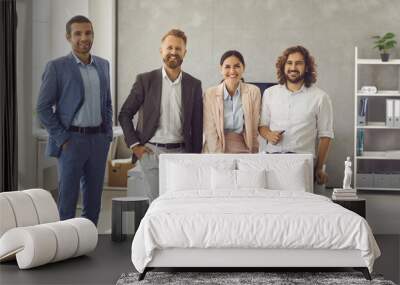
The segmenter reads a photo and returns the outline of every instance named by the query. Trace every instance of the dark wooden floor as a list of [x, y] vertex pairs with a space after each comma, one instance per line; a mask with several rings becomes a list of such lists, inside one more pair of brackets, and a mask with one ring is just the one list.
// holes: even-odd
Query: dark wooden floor
[[[134, 271], [130, 256], [131, 239], [118, 243], [112, 242], [109, 235], [100, 235], [98, 244], [96, 250], [89, 254], [89, 255], [63, 261], [28, 270], [19, 270], [16, 262], [11, 262], [0, 264], [0, 285], [19, 284], [115, 284], [122, 273]], [[400, 235], [377, 235], [376, 239], [382, 252], [382, 256], [375, 262], [374, 272], [379, 273], [384, 275], [385, 279], [391, 280], [398, 284], [400, 275]]]
[[19, 270], [16, 262], [11, 262], [0, 264], [0, 285], [19, 284], [111, 284], [115, 284], [122, 273], [135, 271], [130, 258], [131, 246], [131, 239], [120, 243], [112, 242], [110, 235], [100, 235], [96, 250], [86, 256], [83, 256], [26, 270]]

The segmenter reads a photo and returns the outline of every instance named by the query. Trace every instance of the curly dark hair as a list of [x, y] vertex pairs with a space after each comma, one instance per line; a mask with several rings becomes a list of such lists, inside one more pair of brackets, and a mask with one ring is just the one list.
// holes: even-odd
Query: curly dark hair
[[280, 84], [286, 84], [287, 80], [285, 74], [285, 65], [290, 54], [296, 53], [297, 52], [302, 54], [304, 58], [305, 64], [305, 70], [304, 83], [306, 87], [310, 87], [314, 83], [316, 82], [317, 78], [316, 66], [315, 61], [313, 56], [311, 56], [308, 50], [302, 46], [294, 46], [286, 49], [281, 56], [279, 56], [277, 60], [276, 65], [277, 78]]

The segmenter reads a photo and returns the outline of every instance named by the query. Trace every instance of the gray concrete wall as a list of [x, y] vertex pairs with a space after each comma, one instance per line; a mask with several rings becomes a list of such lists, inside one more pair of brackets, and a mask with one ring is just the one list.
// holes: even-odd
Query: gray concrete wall
[[[229, 49], [237, 49], [243, 53], [247, 65], [244, 76], [247, 81], [270, 82], [276, 81], [274, 65], [277, 57], [288, 46], [300, 44], [308, 48], [318, 63], [318, 86], [330, 94], [333, 103], [335, 124], [335, 138], [328, 161], [327, 170], [331, 176], [328, 186], [340, 186], [343, 178], [343, 162], [346, 156], [353, 154], [354, 108], [354, 47], [358, 45], [360, 57], [379, 57], [378, 52], [373, 50], [371, 36], [391, 31], [400, 36], [400, 1], [392, 0], [263, 0], [119, 0], [117, 9], [118, 13], [118, 40], [117, 44], [118, 60], [117, 64], [118, 110], [127, 96], [137, 74], [162, 66], [159, 51], [160, 38], [168, 30], [174, 27], [184, 30], [188, 37], [188, 52], [183, 65], [184, 70], [201, 79], [204, 88], [214, 85], [221, 80], [218, 63], [223, 52]], [[390, 208], [384, 212], [388, 215], [377, 220], [372, 218], [373, 227], [376, 232], [391, 232], [394, 225], [396, 232], [400, 232], [400, 222], [392, 222], [382, 225], [378, 220], [395, 217], [399, 218], [400, 214], [394, 205], [400, 205], [400, 193], [394, 193], [382, 196], [378, 193], [370, 193], [373, 205], [370, 209], [386, 208], [385, 201], [391, 200]], [[386, 79], [380, 72], [368, 71], [361, 75], [361, 81], [374, 84], [381, 88], [396, 88], [399, 83], [398, 69]], [[400, 50], [398, 46], [393, 52], [394, 57], [400, 58]], [[369, 216], [375, 217], [374, 212], [369, 211]]]

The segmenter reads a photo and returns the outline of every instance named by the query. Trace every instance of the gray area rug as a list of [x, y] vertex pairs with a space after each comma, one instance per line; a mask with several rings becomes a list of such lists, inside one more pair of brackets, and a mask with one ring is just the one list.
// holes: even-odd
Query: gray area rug
[[136, 285], [157, 284], [161, 285], [165, 284], [174, 285], [194, 284], [233, 285], [259, 284], [276, 285], [308, 284], [341, 285], [353, 284], [384, 285], [396, 285], [392, 281], [384, 280], [381, 275], [372, 275], [373, 281], [366, 280], [361, 272], [281, 272], [277, 273], [273, 272], [148, 272], [144, 280], [138, 281], [139, 273], [132, 273], [122, 274], [115, 285]]

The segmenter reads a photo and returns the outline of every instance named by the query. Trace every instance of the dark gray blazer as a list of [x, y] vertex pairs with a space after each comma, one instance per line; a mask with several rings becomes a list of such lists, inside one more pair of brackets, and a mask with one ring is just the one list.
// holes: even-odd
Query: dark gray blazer
[[[125, 141], [128, 147], [135, 143], [145, 144], [153, 137], [159, 125], [162, 87], [162, 68], [138, 75], [129, 95], [123, 105], [119, 114], [119, 121], [125, 137]], [[182, 89], [183, 125], [183, 133], [186, 153], [200, 153], [202, 149], [203, 119], [203, 107], [201, 81], [182, 71], [182, 79], [181, 83]], [[134, 116], [139, 111], [136, 129], [132, 121]], [[133, 155], [132, 160], [136, 162], [137, 158]]]

